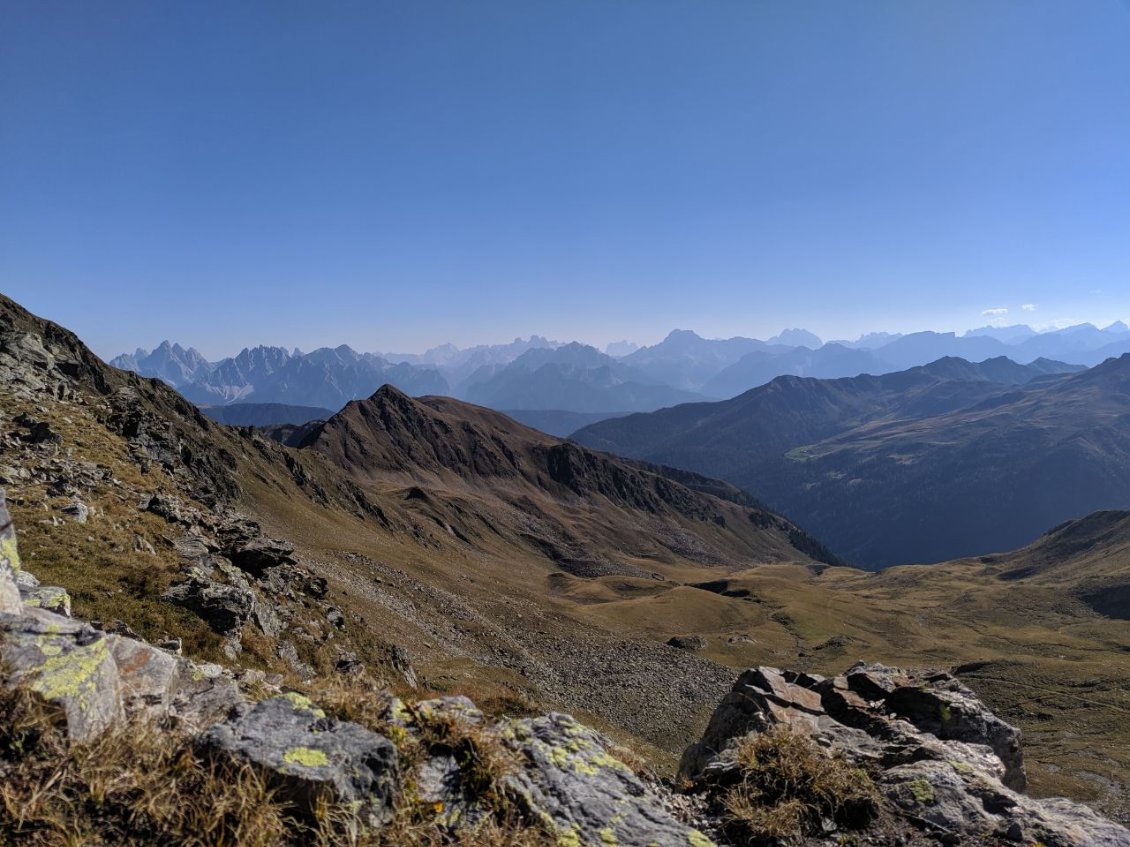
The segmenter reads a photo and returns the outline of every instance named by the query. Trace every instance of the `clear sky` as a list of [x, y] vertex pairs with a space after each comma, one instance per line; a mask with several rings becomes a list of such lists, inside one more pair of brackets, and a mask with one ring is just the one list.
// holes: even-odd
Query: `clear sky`
[[217, 358], [256, 342], [311, 347], [345, 342], [364, 350], [420, 350], [438, 342], [495, 342], [535, 332], [564, 340], [654, 342], [676, 325], [709, 336], [770, 335], [786, 326], [805, 326], [825, 337], [853, 337], [867, 330], [962, 329], [986, 323], [1130, 319], [1130, 6], [1119, 0], [684, 0], [257, 2], [47, 2], [0, 0], [0, 291], [77, 331], [103, 356], [172, 337]]

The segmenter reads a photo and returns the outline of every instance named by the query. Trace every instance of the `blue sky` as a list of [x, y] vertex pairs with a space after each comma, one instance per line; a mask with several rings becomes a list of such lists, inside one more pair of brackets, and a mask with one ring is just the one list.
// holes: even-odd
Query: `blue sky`
[[364, 350], [420, 350], [437, 342], [494, 342], [535, 332], [562, 339], [656, 341], [677, 325], [710, 336], [769, 335], [786, 326], [805, 326], [826, 337], [853, 337], [867, 330], [959, 329], [1014, 318], [1037, 324], [1130, 317], [1130, 7], [1118, 0], [877, 0], [476, 2], [32, 2], [0, 1], [0, 290], [79, 333], [103, 356], [173, 337], [216, 357], [257, 342], [311, 347], [345, 342]]

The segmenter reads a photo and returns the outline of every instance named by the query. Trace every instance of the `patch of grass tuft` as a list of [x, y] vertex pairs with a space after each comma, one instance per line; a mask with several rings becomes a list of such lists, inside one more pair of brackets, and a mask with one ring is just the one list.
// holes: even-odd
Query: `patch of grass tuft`
[[821, 833], [821, 819], [831, 819], [844, 828], [862, 828], [878, 814], [877, 793], [871, 778], [866, 772], [820, 750], [808, 737], [784, 728], [777, 728], [768, 732], [748, 736], [739, 743], [734, 758], [740, 770], [741, 780], [726, 792], [723, 803], [728, 812], [728, 834], [736, 840], [780, 839]]

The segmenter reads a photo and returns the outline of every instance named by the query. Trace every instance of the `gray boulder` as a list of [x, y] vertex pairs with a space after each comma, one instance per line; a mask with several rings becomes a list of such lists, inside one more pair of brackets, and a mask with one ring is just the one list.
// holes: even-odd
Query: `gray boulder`
[[86, 504], [79, 500], [74, 500], [73, 502], [63, 507], [61, 511], [77, 523], [84, 524], [88, 521], [90, 510]]
[[238, 632], [243, 623], [249, 619], [255, 606], [255, 595], [249, 588], [224, 584], [210, 580], [198, 571], [191, 574], [187, 580], [171, 587], [162, 594], [162, 599], [192, 610], [211, 626], [218, 634], [229, 634]]
[[521, 756], [524, 767], [506, 779], [507, 787], [527, 814], [551, 829], [559, 843], [582, 847], [606, 847], [613, 844], [623, 847], [709, 847], [713, 842], [697, 830], [680, 823], [664, 806], [661, 799], [627, 766], [608, 753], [608, 743], [594, 731], [563, 714], [551, 714], [543, 717], [508, 721], [497, 728], [503, 740]]
[[254, 575], [260, 575], [268, 568], [294, 564], [297, 560], [294, 555], [294, 546], [288, 542], [260, 536], [238, 546], [228, 552], [229, 557], [236, 566]]
[[25, 686], [48, 701], [60, 705], [65, 713], [69, 740], [76, 742], [89, 740], [125, 717], [121, 701], [119, 673], [106, 636], [86, 624], [39, 609], [29, 607], [23, 609], [23, 616], [0, 615], [0, 663], [7, 670], [5, 684]]
[[307, 699], [297, 694], [286, 694], [262, 701], [240, 716], [212, 727], [198, 739], [199, 752], [217, 759], [251, 763], [263, 769], [280, 796], [303, 814], [312, 817], [323, 799], [355, 806], [360, 820], [367, 826], [378, 827], [391, 817], [393, 797], [399, 782], [396, 748], [389, 740], [357, 724], [330, 719]]
[[1007, 789], [1000, 782], [985, 779], [982, 773], [959, 760], [947, 761], [921, 761], [892, 768], [883, 775], [881, 786], [885, 794], [896, 807], [944, 842], [962, 844], [978, 834], [987, 841], [990, 837], [1023, 844], [1039, 844], [1045, 847], [1130, 847], [1130, 832], [1078, 803], [1059, 799], [1037, 801]]

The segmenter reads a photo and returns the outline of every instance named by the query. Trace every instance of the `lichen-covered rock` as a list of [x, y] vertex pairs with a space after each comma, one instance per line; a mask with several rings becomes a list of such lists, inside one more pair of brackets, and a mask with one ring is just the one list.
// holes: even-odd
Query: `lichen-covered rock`
[[677, 821], [645, 783], [627, 766], [609, 754], [607, 742], [593, 730], [582, 725], [566, 714], [551, 714], [544, 717], [507, 721], [497, 728], [503, 740], [522, 757], [524, 768], [506, 778], [507, 787], [522, 808], [554, 833], [559, 843], [571, 847], [654, 847], [709, 847], [712, 843], [704, 834]]
[[[826, 719], [820, 693], [798, 682], [798, 678], [773, 668], [762, 667], [744, 671], [713, 713], [703, 737], [684, 751], [679, 774], [690, 779], [696, 778], [709, 766], [724, 766], [728, 759], [723, 753], [737, 741], [753, 732], [764, 732], [779, 723], [805, 727], [806, 734], [814, 734], [822, 717]], [[804, 677], [804, 681], [816, 684], [823, 681], [818, 677]], [[861, 732], [855, 741], [866, 744], [867, 736]]]
[[417, 769], [415, 775], [415, 800], [431, 811], [431, 819], [434, 825], [452, 831], [472, 829], [479, 825], [488, 814], [479, 799], [467, 787], [462, 768], [454, 756], [449, 753], [442, 753], [428, 758]]
[[470, 699], [462, 695], [416, 701], [409, 709], [414, 722], [458, 721], [472, 725], [481, 725], [485, 719], [483, 714]]
[[25, 606], [44, 609], [63, 616], [70, 617], [72, 612], [72, 601], [70, 595], [65, 589], [55, 586], [47, 586], [38, 585], [34, 587], [26, 588], [20, 586], [21, 600]]
[[914, 830], [924, 830], [944, 844], [978, 844], [1010, 842], [1058, 847], [1130, 847], [1130, 832], [1079, 804], [1064, 800], [1034, 800], [1013, 789], [1025, 783], [1019, 732], [992, 713], [973, 693], [947, 672], [915, 673], [882, 666], [858, 664], [843, 675], [830, 679], [760, 667], [743, 673], [713, 715], [703, 738], [685, 752], [680, 771], [721, 807], [739, 769], [734, 753], [742, 738], [780, 726], [811, 739], [814, 750], [836, 755], [873, 774], [886, 805], [885, 821]]
[[1006, 769], [1002, 780], [1005, 785], [1020, 792], [1026, 784], [1020, 731], [997, 717], [968, 689], [950, 675], [944, 674], [929, 679], [926, 686], [905, 685], [894, 688], [883, 700], [890, 712], [911, 721], [919, 730], [929, 733], [942, 740], [954, 740], [989, 746], [1001, 760]]
[[69, 739], [76, 742], [91, 739], [124, 717], [120, 694], [120, 677], [106, 637], [88, 625], [40, 609], [27, 607], [22, 616], [0, 615], [0, 662], [7, 671], [6, 684], [24, 686], [64, 709]]
[[20, 615], [22, 611], [22, 604], [16, 578], [20, 570], [20, 562], [15, 530], [7, 508], [4, 490], [0, 488], [0, 614]]
[[398, 765], [396, 749], [389, 740], [357, 724], [330, 719], [306, 698], [296, 694], [286, 694], [262, 701], [240, 716], [212, 727], [198, 739], [198, 748], [204, 754], [222, 759], [249, 762], [263, 769], [280, 796], [303, 813], [312, 816], [323, 799], [343, 803], [356, 809], [359, 819], [373, 828], [386, 822], [391, 814], [393, 796], [398, 784]]
[[962, 844], [977, 836], [987, 839], [991, 837], [1022, 844], [1039, 844], [1045, 847], [1130, 847], [1130, 831], [1103, 818], [1084, 806], [1065, 800], [1034, 800], [1010, 790], [995, 780], [987, 780], [977, 769], [959, 761], [921, 761], [889, 769], [883, 775], [882, 788], [887, 797], [909, 818], [919, 822], [940, 840]]
[[198, 664], [186, 661], [179, 664], [170, 696], [169, 716], [179, 728], [185, 731], [198, 733], [230, 717], [245, 706], [245, 701], [231, 672], [219, 665], [213, 664]]

